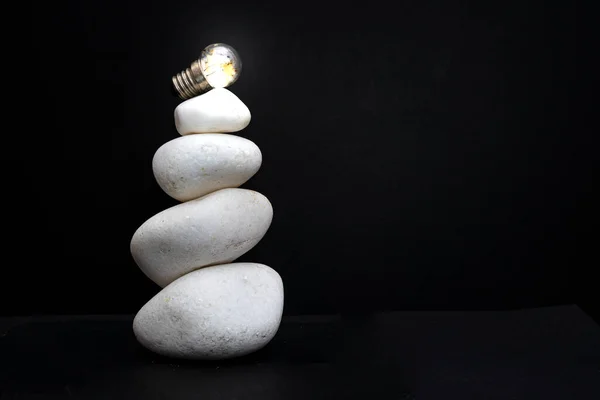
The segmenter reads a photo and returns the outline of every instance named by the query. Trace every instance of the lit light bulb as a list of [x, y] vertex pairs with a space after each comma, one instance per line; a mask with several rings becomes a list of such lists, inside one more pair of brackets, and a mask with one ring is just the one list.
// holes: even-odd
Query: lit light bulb
[[197, 60], [193, 61], [190, 67], [176, 75], [172, 79], [173, 86], [178, 96], [183, 99], [188, 99], [208, 91], [213, 88], [223, 88], [232, 85], [239, 77], [242, 67], [242, 62], [236, 50], [232, 47], [223, 43], [216, 43], [206, 46]]

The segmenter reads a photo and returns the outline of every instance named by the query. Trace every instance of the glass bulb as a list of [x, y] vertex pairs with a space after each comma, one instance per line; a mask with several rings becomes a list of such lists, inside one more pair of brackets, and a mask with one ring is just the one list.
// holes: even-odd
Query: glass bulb
[[213, 88], [223, 88], [232, 85], [240, 77], [242, 66], [242, 62], [236, 50], [232, 47], [223, 43], [215, 43], [205, 47], [199, 58], [191, 63], [190, 67], [172, 77], [172, 86], [174, 93], [183, 99], [188, 99], [206, 92]]
[[200, 58], [201, 71], [208, 83], [214, 88], [221, 88], [229, 86], [237, 80], [241, 72], [242, 65], [241, 60], [235, 49], [228, 45], [223, 43], [216, 43], [208, 46], [202, 51]]

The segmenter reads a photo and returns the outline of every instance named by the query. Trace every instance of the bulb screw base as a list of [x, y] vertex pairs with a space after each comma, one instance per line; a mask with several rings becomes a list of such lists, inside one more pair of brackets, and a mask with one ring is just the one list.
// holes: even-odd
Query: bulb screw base
[[186, 100], [199, 95], [210, 90], [212, 88], [201, 71], [200, 62], [197, 60], [192, 62], [191, 66], [183, 71], [172, 77], [173, 86], [178, 96], [182, 99]]

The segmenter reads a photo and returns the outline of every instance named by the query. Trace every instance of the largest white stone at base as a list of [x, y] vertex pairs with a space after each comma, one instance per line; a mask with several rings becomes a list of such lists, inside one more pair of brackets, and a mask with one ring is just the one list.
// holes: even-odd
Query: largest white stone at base
[[136, 338], [143, 346], [152, 351], [169, 357], [195, 359], [220, 359], [236, 357], [248, 354], [265, 346], [275, 335], [281, 322], [284, 294], [282, 280], [277, 272], [265, 265], [256, 263], [233, 263], [207, 267], [187, 274], [171, 283], [145, 304], [134, 317], [133, 328]]
[[210, 265], [230, 263], [254, 247], [265, 235], [272, 221], [273, 213], [272, 205], [264, 195], [252, 190], [237, 188], [228, 188], [215, 191], [200, 198], [176, 205], [160, 212], [147, 220], [138, 228], [132, 237], [130, 247], [133, 258], [142, 271], [159, 286], [163, 287], [190, 271]]

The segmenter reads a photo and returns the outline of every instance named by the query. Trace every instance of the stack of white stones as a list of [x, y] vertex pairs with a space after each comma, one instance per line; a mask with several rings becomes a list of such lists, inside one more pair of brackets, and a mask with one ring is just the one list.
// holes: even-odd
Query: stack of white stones
[[276, 335], [283, 313], [283, 285], [279, 274], [268, 266], [256, 263], [232, 262], [254, 247], [264, 236], [272, 221], [273, 209], [267, 198], [258, 192], [239, 188], [259, 170], [263, 159], [260, 150], [251, 140], [227, 133], [240, 131], [250, 123], [250, 109], [234, 94], [226, 88], [215, 88], [206, 93], [183, 102], [175, 108], [175, 126], [181, 136], [162, 145], [155, 153], [152, 164], [154, 175], [160, 187], [169, 195], [181, 203], [156, 214], [141, 225], [131, 239], [131, 253], [136, 263], [146, 275], [163, 289], [143, 306], [135, 316], [133, 328], [137, 341], [150, 350], [169, 357], [196, 359], [223, 359], [245, 355], [263, 347]]

